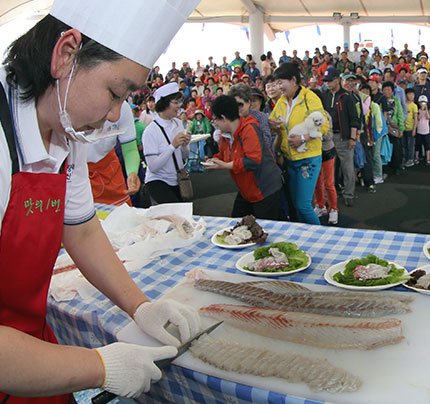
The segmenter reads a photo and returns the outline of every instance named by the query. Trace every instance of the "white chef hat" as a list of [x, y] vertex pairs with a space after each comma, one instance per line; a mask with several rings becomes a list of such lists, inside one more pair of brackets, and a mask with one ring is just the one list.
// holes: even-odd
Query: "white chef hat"
[[200, 0], [71, 0], [55, 0], [50, 11], [51, 15], [94, 40], [114, 51], [150, 69], [194, 9], [199, 4]]
[[171, 82], [169, 83], [164, 85], [160, 87], [155, 91], [153, 95], [156, 103], [163, 97], [165, 97], [169, 95], [174, 94], [179, 92], [179, 87], [177, 83], [175, 82]]

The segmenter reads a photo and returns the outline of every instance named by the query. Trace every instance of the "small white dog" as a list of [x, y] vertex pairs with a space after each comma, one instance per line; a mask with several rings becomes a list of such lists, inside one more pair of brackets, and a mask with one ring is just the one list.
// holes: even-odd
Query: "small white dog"
[[[325, 123], [325, 118], [323, 114], [318, 111], [313, 111], [302, 123], [295, 126], [289, 131], [288, 138], [289, 138], [293, 135], [300, 135], [298, 136], [309, 134], [311, 138], [321, 138], [322, 136], [319, 130], [321, 126]], [[308, 150], [305, 143], [296, 148], [298, 152], [302, 153]]]

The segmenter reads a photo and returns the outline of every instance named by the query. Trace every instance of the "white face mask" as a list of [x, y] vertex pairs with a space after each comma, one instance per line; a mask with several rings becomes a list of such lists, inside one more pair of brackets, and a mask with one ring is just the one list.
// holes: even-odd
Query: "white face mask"
[[82, 131], [78, 132], [73, 128], [70, 117], [66, 109], [67, 99], [69, 88], [76, 62], [76, 59], [71, 70], [66, 89], [64, 102], [64, 106], [62, 107], [60, 98], [59, 83], [58, 78], [56, 81], [57, 94], [58, 98], [60, 123], [65, 131], [74, 141], [82, 143], [92, 143], [99, 139], [99, 135], [102, 133], [102, 129], [96, 129], [88, 131]]

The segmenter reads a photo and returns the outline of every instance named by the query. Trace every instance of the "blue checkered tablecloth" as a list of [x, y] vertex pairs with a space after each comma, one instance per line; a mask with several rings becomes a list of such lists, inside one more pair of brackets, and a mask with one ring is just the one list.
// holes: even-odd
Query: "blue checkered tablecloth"
[[[294, 242], [311, 256], [313, 262], [308, 269], [288, 276], [288, 280], [306, 283], [326, 284], [322, 274], [332, 265], [354, 257], [361, 257], [371, 253], [405, 267], [408, 271], [429, 263], [422, 251], [423, 244], [430, 239], [430, 235], [329, 227], [294, 223], [258, 220], [268, 234], [270, 242], [283, 241]], [[143, 395], [140, 401], [146, 403], [196, 403], [219, 404], [223, 403], [300, 404], [322, 404], [322, 402], [272, 392], [223, 380], [173, 365], [165, 374], [162, 380], [151, 388], [150, 393]], [[132, 272], [131, 276], [149, 298], [156, 299], [179, 282], [183, 281], [186, 272], [197, 267], [207, 270], [215, 269], [236, 273], [235, 264], [244, 251], [218, 248], [211, 243], [210, 238], [216, 231], [237, 223], [236, 219], [216, 217], [204, 217], [207, 224], [207, 230], [203, 238], [190, 248], [179, 249], [170, 255], [162, 257], [147, 265], [140, 271]], [[96, 347], [116, 341], [115, 336], [119, 330], [129, 323], [130, 318], [100, 293], [84, 300], [78, 297], [68, 302], [56, 302], [51, 298], [48, 303], [48, 321], [57, 337], [61, 343], [90, 347]], [[89, 404], [91, 397], [98, 391], [86, 391], [76, 394], [78, 404]], [[113, 207], [96, 204], [97, 210], [110, 211]], [[406, 291], [402, 286], [392, 289]]]

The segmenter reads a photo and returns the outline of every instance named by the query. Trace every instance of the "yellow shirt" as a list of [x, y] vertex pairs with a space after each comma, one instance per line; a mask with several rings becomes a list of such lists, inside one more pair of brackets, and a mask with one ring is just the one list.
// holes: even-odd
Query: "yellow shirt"
[[405, 122], [405, 131], [409, 131], [413, 130], [414, 126], [414, 115], [418, 112], [418, 108], [415, 102], [407, 102], [406, 105], [407, 112], [407, 116]]
[[303, 122], [308, 115], [315, 111], [319, 111], [326, 117], [325, 122], [320, 128], [320, 132], [324, 135], [329, 131], [329, 122], [323, 108], [320, 98], [312, 91], [306, 88], [302, 87], [295, 104], [292, 110], [286, 126], [285, 124], [287, 108], [286, 106], [287, 98], [283, 95], [277, 102], [270, 116], [270, 119], [277, 120], [280, 116], [284, 122], [279, 129], [282, 137], [281, 150], [287, 159], [294, 161], [317, 156], [322, 154], [322, 142], [320, 138], [314, 138], [309, 140], [306, 145], [308, 150], [302, 154], [295, 149], [290, 147], [288, 141], [288, 132], [295, 126]]

